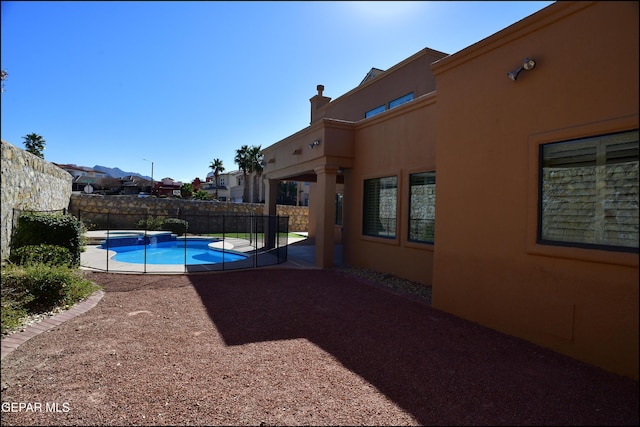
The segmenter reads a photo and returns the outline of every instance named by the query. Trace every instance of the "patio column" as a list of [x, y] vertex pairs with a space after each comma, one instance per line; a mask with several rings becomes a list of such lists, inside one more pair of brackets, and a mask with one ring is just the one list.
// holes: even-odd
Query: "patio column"
[[[265, 209], [264, 214], [273, 217], [277, 214], [277, 196], [279, 180], [267, 179], [265, 185]], [[275, 248], [276, 236], [276, 229], [275, 220], [268, 220], [265, 226], [265, 234], [266, 240], [265, 242], [267, 249]]]
[[316, 182], [309, 182], [309, 189], [308, 224], [308, 237], [314, 239], [315, 239], [316, 235], [316, 205], [320, 205], [320, 201], [316, 201], [321, 197], [318, 194], [318, 190]]
[[334, 251], [335, 200], [337, 170], [338, 172], [339, 165], [324, 165], [313, 169], [317, 177], [317, 186], [314, 201], [316, 205], [315, 210], [317, 215], [316, 220], [315, 264], [319, 267], [324, 268], [333, 267]]

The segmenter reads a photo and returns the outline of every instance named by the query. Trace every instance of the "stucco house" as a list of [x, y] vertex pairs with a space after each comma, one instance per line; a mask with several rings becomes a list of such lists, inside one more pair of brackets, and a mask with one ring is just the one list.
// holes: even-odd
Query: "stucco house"
[[[315, 237], [316, 263], [319, 267], [332, 267], [335, 241], [342, 241], [344, 262], [396, 275], [432, 286], [433, 307], [622, 375], [638, 380], [639, 340], [638, 245], [639, 9], [638, 2], [558, 2], [452, 55], [426, 48], [387, 70], [372, 69], [357, 87], [333, 100], [325, 95], [321, 84], [311, 99], [311, 125], [265, 148], [266, 214], [275, 215], [278, 182], [285, 181], [310, 182], [309, 235]], [[336, 224], [338, 202], [342, 203], [341, 224]]]
[[72, 192], [76, 193], [81, 192], [92, 192], [94, 187], [100, 185], [102, 181], [109, 177], [105, 172], [99, 171], [94, 169], [73, 164], [59, 164], [51, 162], [52, 164], [62, 169], [71, 174], [73, 178], [72, 187]]
[[[218, 177], [218, 197], [220, 201], [233, 202], [243, 202], [243, 192], [244, 188], [243, 181], [243, 173], [239, 170], [220, 173]], [[207, 192], [211, 198], [215, 198], [216, 191], [215, 186], [215, 177], [213, 171], [206, 174], [206, 181], [201, 185], [201, 189]]]

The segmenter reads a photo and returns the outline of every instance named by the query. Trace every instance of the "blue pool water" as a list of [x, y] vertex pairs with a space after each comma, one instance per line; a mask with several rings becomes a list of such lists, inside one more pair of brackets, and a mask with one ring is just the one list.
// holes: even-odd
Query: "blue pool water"
[[[117, 261], [138, 264], [171, 264], [185, 265], [225, 263], [237, 261], [246, 259], [248, 256], [230, 252], [214, 249], [209, 249], [208, 244], [217, 240], [189, 239], [180, 239], [144, 245], [140, 244], [126, 245], [109, 245], [109, 249], [117, 253], [113, 259]], [[102, 244], [99, 248], [106, 249], [106, 245]]]

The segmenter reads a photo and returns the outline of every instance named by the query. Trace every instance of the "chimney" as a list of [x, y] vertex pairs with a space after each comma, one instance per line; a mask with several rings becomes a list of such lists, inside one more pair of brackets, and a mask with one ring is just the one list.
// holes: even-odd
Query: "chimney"
[[324, 117], [324, 114], [316, 116], [316, 111], [331, 101], [331, 98], [323, 96], [324, 85], [317, 85], [317, 95], [313, 96], [310, 100], [311, 106], [311, 123], [315, 122], [315, 121]]

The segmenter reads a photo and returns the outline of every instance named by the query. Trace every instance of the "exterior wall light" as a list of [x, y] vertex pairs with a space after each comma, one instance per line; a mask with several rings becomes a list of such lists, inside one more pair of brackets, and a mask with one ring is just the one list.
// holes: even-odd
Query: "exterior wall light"
[[516, 81], [519, 74], [522, 70], [530, 71], [534, 68], [536, 64], [535, 60], [529, 58], [525, 58], [521, 66], [516, 69], [507, 73], [508, 76], [511, 80]]
[[320, 144], [322, 142], [319, 140], [314, 140], [313, 142], [309, 144], [309, 148], [313, 149], [314, 148]]

